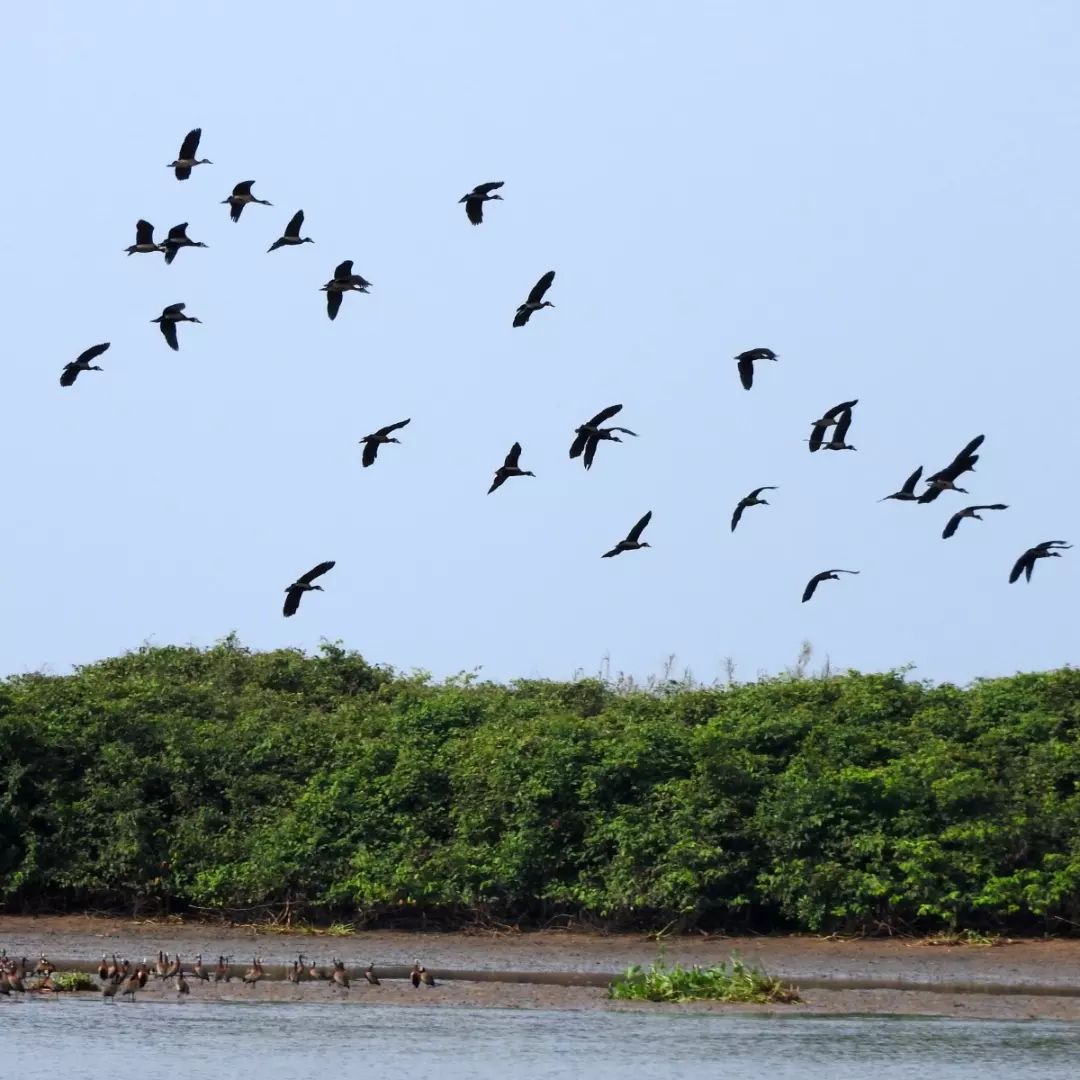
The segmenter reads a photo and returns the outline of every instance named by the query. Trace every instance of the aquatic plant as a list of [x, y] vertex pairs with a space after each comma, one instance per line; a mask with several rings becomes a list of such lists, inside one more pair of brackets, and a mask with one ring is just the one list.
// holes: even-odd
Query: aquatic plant
[[736, 1003], [799, 1003], [801, 999], [797, 989], [765, 973], [762, 969], [748, 965], [735, 956], [728, 963], [703, 968], [695, 965], [688, 968], [676, 963], [671, 966], [656, 962], [646, 970], [637, 965], [631, 966], [624, 975], [609, 985], [609, 998], [621, 1000], [645, 1000], [657, 1002], [681, 1002], [697, 1000], [712, 1000]]
[[79, 971], [58, 971], [52, 973], [51, 980], [57, 991], [69, 992], [90, 991], [98, 989], [98, 985], [88, 973]]

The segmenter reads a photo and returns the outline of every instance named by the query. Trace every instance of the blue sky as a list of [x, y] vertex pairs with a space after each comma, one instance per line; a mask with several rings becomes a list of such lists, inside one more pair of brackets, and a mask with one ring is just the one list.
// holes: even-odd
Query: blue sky
[[[23, 4], [9, 15], [0, 60], [22, 99], [6, 119], [5, 351], [6, 573], [0, 671], [60, 670], [149, 642], [208, 644], [232, 631], [256, 649], [340, 640], [375, 661], [442, 674], [479, 667], [487, 677], [564, 676], [610, 657], [614, 668], [644, 675], [672, 653], [699, 678], [782, 670], [806, 639], [835, 665], [877, 669], [912, 663], [918, 676], [959, 680], [1075, 661], [1080, 550], [1038, 566], [1031, 586], [1006, 584], [1013, 559], [1036, 541], [1080, 538], [1072, 427], [1080, 385], [1077, 322], [1080, 13], [1072, 3], [546, 3], [262, 5], [230, 11], [206, 2], [80, 4]], [[941, 527], [965, 497], [946, 495], [929, 507], [879, 502], [920, 463], [933, 472], [978, 432], [987, 435], [970, 500], [1011, 505], [942, 542]], [[614, 401], [639, 439], [602, 447], [591, 474], [566, 457], [575, 426]], [[209, 250], [183, 251], [169, 268], [158, 256], [124, 256], [139, 216], [163, 230], [184, 219]], [[808, 454], [809, 420], [849, 396], [860, 400], [849, 436], [859, 453]], [[345, 257], [375, 286], [329, 323], [319, 287]], [[339, 564], [290, 621], [280, 615], [284, 586], [307, 567], [330, 557]], [[180, 184], [165, 167], [194, 125], [212, 162]], [[488, 179], [507, 184], [480, 228], [469, 226], [457, 198]], [[405, 416], [413, 422], [369, 470], [360, 469], [360, 437]], [[556, 307], [513, 330], [513, 309], [548, 268]], [[181, 352], [170, 352], [150, 319], [178, 300], [205, 325], [180, 327]], [[537, 479], [512, 480], [488, 498], [491, 474], [516, 439]], [[105, 339], [104, 371], [59, 388], [62, 364]], [[732, 356], [762, 344], [781, 355], [743, 392]], [[235, 226], [219, 201], [245, 178], [274, 207], [250, 206]], [[651, 550], [599, 558], [649, 508]], [[299, 207], [314, 245], [265, 253]], [[762, 483], [781, 486], [730, 535], [734, 503]], [[806, 579], [832, 565], [862, 570], [799, 604]]]

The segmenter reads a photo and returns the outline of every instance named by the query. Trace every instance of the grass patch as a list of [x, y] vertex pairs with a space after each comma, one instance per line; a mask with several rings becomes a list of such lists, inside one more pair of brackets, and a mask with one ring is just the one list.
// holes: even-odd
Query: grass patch
[[351, 936], [357, 932], [354, 924], [336, 922], [323, 927], [301, 922], [294, 922], [289, 924], [277, 923], [260, 924], [255, 927], [257, 934], [339, 937]]
[[765, 973], [762, 969], [750, 966], [733, 956], [730, 963], [703, 968], [695, 965], [685, 969], [680, 963], [670, 967], [656, 962], [646, 970], [637, 965], [629, 967], [623, 976], [609, 984], [609, 998], [622, 1000], [644, 1000], [660, 1002], [680, 1002], [701, 1000], [748, 1003], [797, 1003], [801, 1001], [797, 989]]
[[98, 985], [88, 973], [77, 971], [67, 971], [63, 972], [53, 972], [51, 979], [57, 991], [69, 992], [84, 991], [92, 991], [98, 989]]
[[942, 946], [949, 947], [966, 945], [986, 947], [997, 947], [1013, 943], [1011, 939], [995, 933], [983, 933], [979, 931], [969, 929], [964, 931], [941, 933], [930, 936], [918, 943], [924, 946]]

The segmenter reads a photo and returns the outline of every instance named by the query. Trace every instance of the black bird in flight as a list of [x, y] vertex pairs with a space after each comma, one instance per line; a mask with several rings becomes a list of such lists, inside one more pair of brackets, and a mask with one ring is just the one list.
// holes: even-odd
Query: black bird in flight
[[179, 250], [184, 247], [194, 247], [207, 248], [205, 243], [192, 241], [187, 235], [188, 223], [185, 222], [173, 227], [169, 232], [163, 244], [166, 264], [171, 264]]
[[60, 386], [65, 387], [73, 385], [81, 372], [88, 371], [102, 371], [102, 367], [90, 363], [110, 347], [109, 341], [88, 348], [73, 361], [66, 364], [60, 378]]
[[550, 287], [555, 277], [555, 271], [547, 271], [539, 280], [530, 292], [526, 301], [518, 307], [513, 322], [514, 327], [524, 326], [529, 320], [533, 313], [545, 307], [554, 307], [555, 305], [549, 301], [543, 300], [544, 295]]
[[353, 260], [349, 259], [342, 262], [335, 268], [334, 275], [321, 289], [327, 293], [327, 309], [329, 318], [333, 320], [336, 316], [341, 305], [343, 294], [348, 291], [367, 293], [372, 284], [361, 276], [352, 272]]
[[637, 437], [637, 433], [623, 427], [602, 427], [603, 422], [617, 414], [623, 407], [621, 403], [603, 409], [584, 424], [575, 429], [576, 436], [570, 448], [569, 457], [573, 459], [584, 454], [584, 466], [587, 470], [591, 468], [596, 450], [600, 441], [608, 441], [623, 442], [615, 433], [617, 432]]
[[955, 482], [963, 473], [974, 470], [974, 465], [980, 458], [975, 452], [984, 441], [985, 435], [979, 435], [968, 443], [945, 468], [927, 478], [928, 487], [918, 498], [919, 504], [927, 504], [933, 501], [946, 489], [967, 494], [967, 489], [959, 488]]
[[267, 253], [284, 246], [297, 246], [304, 243], [315, 243], [311, 238], [300, 238], [300, 232], [304, 219], [304, 212], [302, 209], [297, 211], [285, 227], [284, 234], [272, 244]]
[[186, 303], [175, 303], [164, 308], [162, 314], [150, 322], [158, 323], [160, 329], [168, 344], [174, 351], [178, 351], [177, 324], [184, 321], [201, 324], [201, 320], [195, 317], [190, 317], [184, 314]]
[[403, 421], [388, 425], [371, 434], [365, 436], [360, 442], [364, 444], [364, 448], [362, 456], [362, 467], [369, 467], [375, 462], [379, 446], [388, 443], [400, 443], [399, 439], [390, 437], [390, 433], [404, 427], [410, 423], [411, 417]]
[[1009, 583], [1015, 583], [1023, 572], [1027, 581], [1030, 582], [1035, 563], [1038, 559], [1050, 557], [1061, 557], [1059, 551], [1053, 549], [1069, 549], [1072, 545], [1063, 541], [1051, 541], [1043, 542], [1025, 551], [1015, 563], [1009, 577]]
[[965, 518], [972, 518], [976, 520], [983, 520], [978, 511], [983, 510], [1003, 510], [1008, 508], [1008, 504], [986, 504], [966, 507], [953, 515], [948, 522], [942, 534], [943, 539], [950, 538], [956, 531], [961, 521]]
[[767, 500], [759, 498], [761, 492], [768, 490], [778, 490], [777, 486], [764, 486], [756, 489], [740, 500], [734, 512], [731, 522], [731, 532], [735, 531], [745, 508], [757, 505], [770, 505]]
[[489, 194], [504, 186], [504, 181], [479, 184], [472, 191], [461, 198], [458, 203], [465, 203], [465, 208], [468, 219], [473, 225], [481, 225], [483, 218], [483, 205], [484, 201], [502, 200], [502, 196], [497, 194]]
[[153, 237], [154, 226], [144, 219], [139, 219], [136, 224], [136, 238], [135, 243], [125, 249], [129, 256], [136, 253], [150, 253], [161, 252], [165, 250], [164, 246], [154, 242]]
[[649, 511], [636, 523], [624, 539], [619, 541], [614, 548], [603, 554], [603, 558], [613, 557], [626, 551], [637, 550], [643, 548], [650, 547], [649, 543], [640, 541], [640, 536], [651, 520], [652, 511]]
[[899, 491], [883, 498], [877, 501], [897, 500], [900, 501], [913, 501], [917, 498], [914, 493], [914, 489], [917, 484], [924, 468], [920, 465], [907, 479]]
[[185, 180], [190, 177], [192, 168], [197, 165], [213, 163], [208, 159], [197, 159], [196, 156], [201, 136], [201, 128], [191, 129], [184, 139], [179, 154], [176, 160], [167, 166], [175, 169], [175, 175], [178, 180]]
[[494, 479], [487, 493], [490, 494], [502, 485], [508, 478], [516, 476], [536, 476], [533, 472], [520, 469], [518, 464], [522, 448], [520, 443], [515, 442], [506, 457], [502, 466], [496, 470]]
[[803, 604], [812, 598], [819, 583], [826, 580], [839, 580], [838, 573], [855, 574], [861, 573], [859, 571], [855, 571], [839, 569], [831, 569], [819, 573], [810, 579], [805, 588], [802, 598]]
[[856, 449], [842, 444], [851, 420], [851, 411], [858, 402], [858, 398], [850, 401], [843, 402], [827, 411], [821, 418], [813, 422], [812, 432], [809, 441], [810, 452], [815, 452], [822, 447], [824, 437], [826, 430], [829, 426], [836, 425], [838, 430], [826, 448], [833, 449]]
[[230, 206], [230, 217], [233, 222], [238, 222], [245, 206], [251, 203], [255, 203], [268, 206], [273, 206], [270, 202], [255, 197], [251, 192], [251, 188], [255, 181], [250, 179], [239, 183], [235, 186], [231, 195], [221, 202]]
[[742, 352], [735, 357], [738, 363], [738, 371], [742, 385], [745, 390], [751, 390], [753, 383], [754, 371], [753, 362], [760, 360], [769, 360], [776, 361], [779, 357], [769, 348], [756, 348]]
[[322, 586], [310, 584], [317, 578], [324, 574], [335, 566], [335, 561], [323, 561], [301, 576], [286, 589], [286, 596], [283, 609], [283, 616], [290, 617], [297, 611], [302, 595], [308, 591], [324, 591]]

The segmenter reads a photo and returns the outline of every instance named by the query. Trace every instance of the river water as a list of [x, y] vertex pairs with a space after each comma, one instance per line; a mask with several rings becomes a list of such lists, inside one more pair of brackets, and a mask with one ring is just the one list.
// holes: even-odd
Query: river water
[[125, 1063], [168, 1063], [186, 1073], [206, 1067], [241, 1075], [255, 1064], [260, 1080], [305, 1080], [338, 1069], [393, 1080], [421, 1075], [447, 1080], [520, 1077], [550, 1080], [605, 1080], [767, 1076], [772, 1080], [962, 1080], [1074, 1080], [1080, 1073], [1080, 1024], [879, 1017], [661, 1015], [640, 1013], [304, 1004], [245, 1004], [218, 1002], [108, 1003], [96, 998], [0, 1001], [0, 1055], [7, 1075], [107, 1075]]

